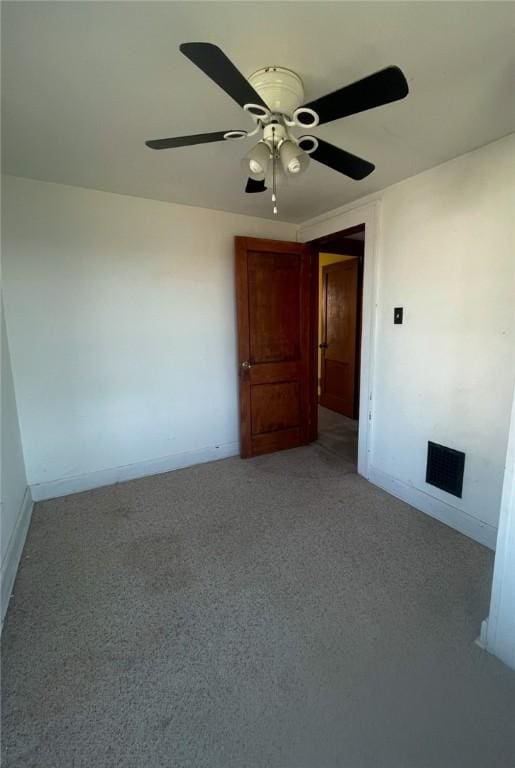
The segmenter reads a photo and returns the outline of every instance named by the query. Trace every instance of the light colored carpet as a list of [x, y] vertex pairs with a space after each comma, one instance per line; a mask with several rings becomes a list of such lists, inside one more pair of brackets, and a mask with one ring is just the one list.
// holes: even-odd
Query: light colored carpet
[[3, 768], [11, 768], [491, 768], [513, 768], [515, 761], [515, 675], [472, 642], [487, 611], [493, 553], [368, 484], [335, 454], [315, 445], [247, 461], [232, 459], [37, 504], [4, 633], [3, 668]]

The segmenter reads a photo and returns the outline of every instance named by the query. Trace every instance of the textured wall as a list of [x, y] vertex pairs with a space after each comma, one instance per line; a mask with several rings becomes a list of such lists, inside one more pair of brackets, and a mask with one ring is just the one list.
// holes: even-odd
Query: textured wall
[[[123, 466], [163, 460], [162, 470], [176, 465], [166, 457], [189, 454], [192, 462], [208, 457], [220, 446], [222, 454], [237, 451], [238, 415], [233, 239], [235, 234], [295, 240], [295, 225], [4, 176], [3, 246], [6, 308], [20, 421], [29, 484], [37, 484], [97, 473]], [[112, 482], [118, 476], [98, 473], [97, 483]]]

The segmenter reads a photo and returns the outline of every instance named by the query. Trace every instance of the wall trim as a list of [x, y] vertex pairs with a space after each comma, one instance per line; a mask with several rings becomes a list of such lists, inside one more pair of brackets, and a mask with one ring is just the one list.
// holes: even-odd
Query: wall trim
[[14, 528], [11, 535], [4, 560], [1, 569], [1, 618], [2, 626], [8, 607], [10, 597], [12, 593], [18, 569], [31, 519], [33, 507], [33, 501], [29, 487], [26, 487], [25, 492], [19, 510]]
[[443, 523], [493, 550], [496, 548], [497, 528], [472, 516], [458, 508], [382, 471], [372, 466], [369, 475], [369, 481], [396, 497]]
[[159, 474], [199, 464], [231, 457], [239, 454], [239, 442], [234, 442], [222, 444], [174, 454], [168, 456], [96, 471], [78, 476], [63, 478], [31, 485], [32, 496], [35, 502], [67, 495], [130, 480]]
[[327, 211], [305, 220], [298, 224], [298, 231], [310, 227], [323, 225], [327, 223], [331, 224], [332, 220], [353, 211], [375, 203], [381, 203], [384, 191], [390, 187], [386, 188], [354, 200], [336, 208]]
[[494, 568], [489, 616], [482, 624], [482, 633], [487, 651], [495, 655], [515, 670], [515, 624], [514, 609], [515, 587], [515, 388], [511, 417], [500, 510], [498, 540]]

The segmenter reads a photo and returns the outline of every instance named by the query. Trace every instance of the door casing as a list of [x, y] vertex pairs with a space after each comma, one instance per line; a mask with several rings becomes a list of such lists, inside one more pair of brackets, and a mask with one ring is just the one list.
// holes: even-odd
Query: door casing
[[[373, 384], [375, 345], [377, 267], [378, 261], [378, 238], [380, 215], [380, 201], [373, 200], [364, 205], [349, 205], [330, 215], [323, 215], [306, 222], [300, 226], [297, 235], [298, 242], [308, 243], [321, 237], [350, 229], [361, 224], [365, 224], [365, 239], [362, 302], [361, 354], [360, 367], [360, 392], [358, 446], [358, 473], [368, 478], [373, 462], [372, 450], [373, 442]], [[316, 307], [318, 313], [318, 293], [312, 302]]]

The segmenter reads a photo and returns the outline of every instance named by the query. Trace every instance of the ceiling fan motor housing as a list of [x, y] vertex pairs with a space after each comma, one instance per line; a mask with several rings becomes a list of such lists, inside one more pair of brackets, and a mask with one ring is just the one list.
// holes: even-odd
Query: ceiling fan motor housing
[[277, 148], [287, 139], [291, 138], [288, 131], [285, 126], [277, 122], [273, 122], [263, 127], [263, 140], [269, 145], [270, 149], [274, 143]]
[[299, 76], [290, 70], [280, 67], [267, 67], [257, 71], [249, 77], [249, 82], [255, 90], [267, 105], [272, 113], [278, 113], [291, 117], [295, 111], [304, 101], [304, 90], [302, 81]]

